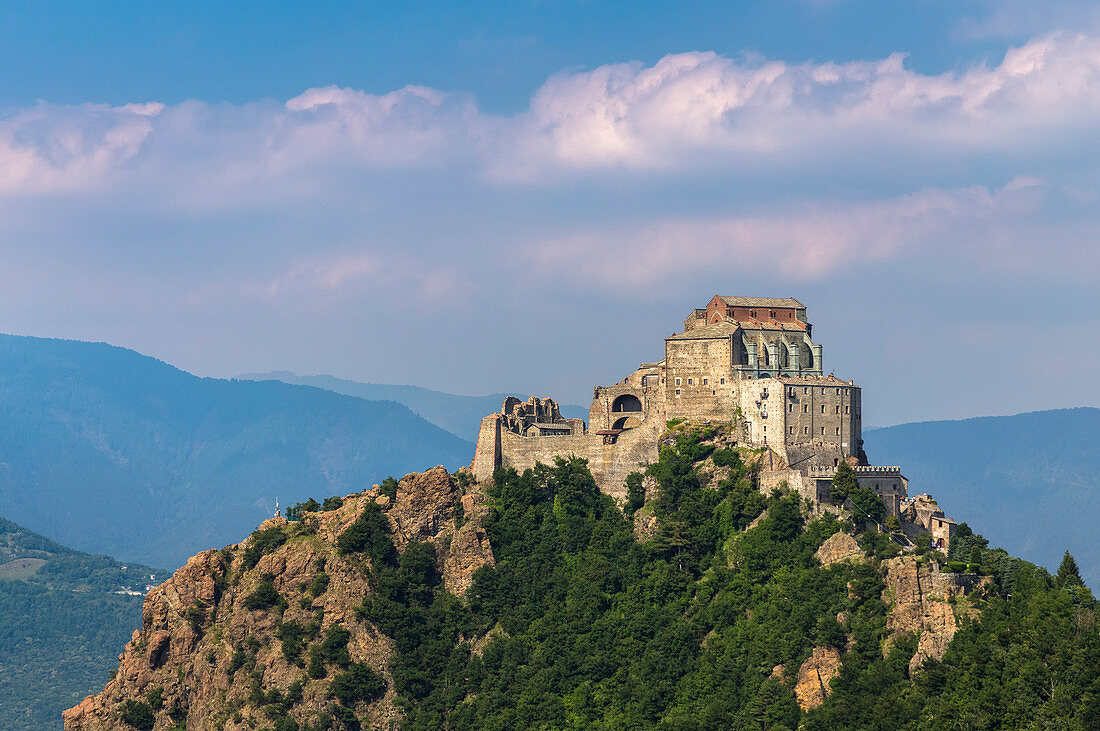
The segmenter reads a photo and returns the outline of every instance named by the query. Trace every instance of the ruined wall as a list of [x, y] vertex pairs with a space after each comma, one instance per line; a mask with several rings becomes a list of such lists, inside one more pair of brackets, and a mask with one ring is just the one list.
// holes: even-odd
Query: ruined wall
[[628, 474], [655, 460], [657, 456], [657, 441], [664, 427], [663, 422], [653, 421], [620, 433], [614, 444], [605, 444], [603, 437], [592, 432], [579, 436], [524, 437], [508, 432], [501, 433], [501, 466], [514, 468], [520, 471], [532, 467], [537, 463], [553, 464], [555, 457], [577, 456], [588, 460], [589, 468], [602, 492], [624, 499], [626, 494], [624, 482]]

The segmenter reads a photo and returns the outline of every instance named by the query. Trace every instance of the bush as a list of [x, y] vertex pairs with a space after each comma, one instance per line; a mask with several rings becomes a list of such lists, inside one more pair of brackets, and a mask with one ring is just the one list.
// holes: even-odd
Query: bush
[[326, 591], [330, 581], [328, 574], [322, 571], [315, 575], [307, 590], [308, 594], [315, 598], [321, 595]]
[[321, 506], [315, 499], [310, 498], [306, 501], [300, 502], [287, 509], [286, 514], [286, 518], [290, 521], [296, 521], [300, 520], [303, 514], [309, 512], [317, 512]]
[[382, 482], [380, 486], [381, 493], [387, 496], [392, 500], [396, 499], [399, 483], [394, 477], [387, 477]]
[[396, 553], [389, 536], [389, 521], [382, 511], [380, 506], [375, 503], [367, 503], [359, 518], [337, 538], [337, 549], [340, 554], [366, 553], [374, 563], [392, 563]]
[[273, 526], [267, 529], [254, 531], [251, 535], [249, 547], [244, 551], [243, 562], [246, 569], [251, 569], [256, 565], [262, 555], [272, 552], [286, 542], [287, 537], [280, 526]]
[[274, 607], [280, 607], [285, 608], [287, 605], [286, 601], [275, 588], [272, 577], [266, 575], [255, 590], [245, 598], [244, 603], [245, 608], [251, 611], [264, 610]]
[[127, 699], [122, 702], [120, 709], [120, 720], [124, 723], [136, 729], [148, 730], [153, 728], [155, 723], [155, 715], [149, 703]]
[[713, 462], [717, 466], [725, 466], [736, 470], [741, 468], [743, 463], [737, 451], [729, 446], [725, 448], [716, 450], [712, 455]]
[[338, 509], [343, 506], [343, 498], [338, 496], [331, 496], [324, 499], [322, 506], [322, 511], [330, 511]]
[[386, 684], [383, 678], [374, 673], [369, 666], [363, 663], [355, 663], [346, 671], [335, 676], [330, 687], [331, 694], [345, 707], [351, 707], [361, 701], [371, 701], [383, 695], [386, 688]]

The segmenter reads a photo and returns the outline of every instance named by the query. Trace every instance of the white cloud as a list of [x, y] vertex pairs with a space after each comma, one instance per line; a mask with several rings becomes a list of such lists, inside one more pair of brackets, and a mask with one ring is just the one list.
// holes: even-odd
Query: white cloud
[[1078, 133], [1094, 140], [1100, 121], [1100, 38], [1066, 33], [1047, 36], [1009, 50], [999, 64], [928, 76], [906, 69], [901, 54], [876, 61], [792, 65], [779, 61], [734, 60], [709, 53], [669, 54], [654, 65], [618, 64], [552, 76], [533, 96], [529, 111], [506, 118], [483, 114], [470, 96], [411, 86], [382, 95], [335, 87], [310, 89], [283, 104], [210, 105], [205, 103], [65, 106], [42, 104], [0, 120], [0, 195], [36, 194], [133, 185], [183, 206], [214, 202], [322, 194], [347, 187], [349, 175], [397, 169], [444, 170], [457, 167], [498, 182], [557, 182], [562, 171], [677, 173], [716, 169], [755, 172], [838, 157], [852, 164], [874, 164], [885, 152], [908, 159], [930, 154], [998, 154], [1014, 160], [1037, 144], [1082, 150], [1071, 143]]
[[[542, 241], [526, 248], [536, 270], [569, 279], [583, 277], [599, 285], [624, 290], [706, 272], [710, 276], [735, 276], [748, 268], [756, 276], [775, 276], [794, 283], [820, 280], [846, 269], [865, 269], [887, 259], [914, 254], [931, 258], [949, 258], [957, 264], [997, 258], [999, 245], [1015, 251], [1022, 242], [1015, 238], [1001, 239], [1006, 224], [1013, 225], [1036, 208], [1038, 194], [1044, 186], [1040, 181], [1020, 178], [993, 192], [981, 186], [955, 190], [927, 190], [887, 200], [849, 204], [811, 203], [791, 206], [769, 215], [663, 220], [596, 230]], [[1035, 265], [1034, 260], [1019, 265]]]

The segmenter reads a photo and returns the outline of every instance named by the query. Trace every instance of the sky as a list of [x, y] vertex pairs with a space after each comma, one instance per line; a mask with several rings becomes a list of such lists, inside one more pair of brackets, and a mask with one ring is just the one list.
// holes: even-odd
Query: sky
[[863, 385], [864, 423], [875, 425], [1100, 404], [1100, 44], [1100, 4], [1084, 2], [772, 0], [768, 2], [543, 2], [400, 3], [0, 3], [0, 332], [111, 342], [211, 377], [279, 369], [472, 394], [515, 390], [587, 405], [593, 385], [611, 383], [664, 353], [662, 340], [714, 294], [795, 297], [806, 303], [826, 369]]

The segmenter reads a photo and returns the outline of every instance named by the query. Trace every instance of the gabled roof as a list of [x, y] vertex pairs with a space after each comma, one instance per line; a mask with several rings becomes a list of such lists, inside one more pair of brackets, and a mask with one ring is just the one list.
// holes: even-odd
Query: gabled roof
[[787, 308], [806, 309], [805, 305], [796, 299], [792, 298], [767, 298], [745, 297], [723, 296], [719, 295], [719, 298], [723, 300], [728, 306], [747, 307], [758, 307], [762, 308], [775, 307]]

